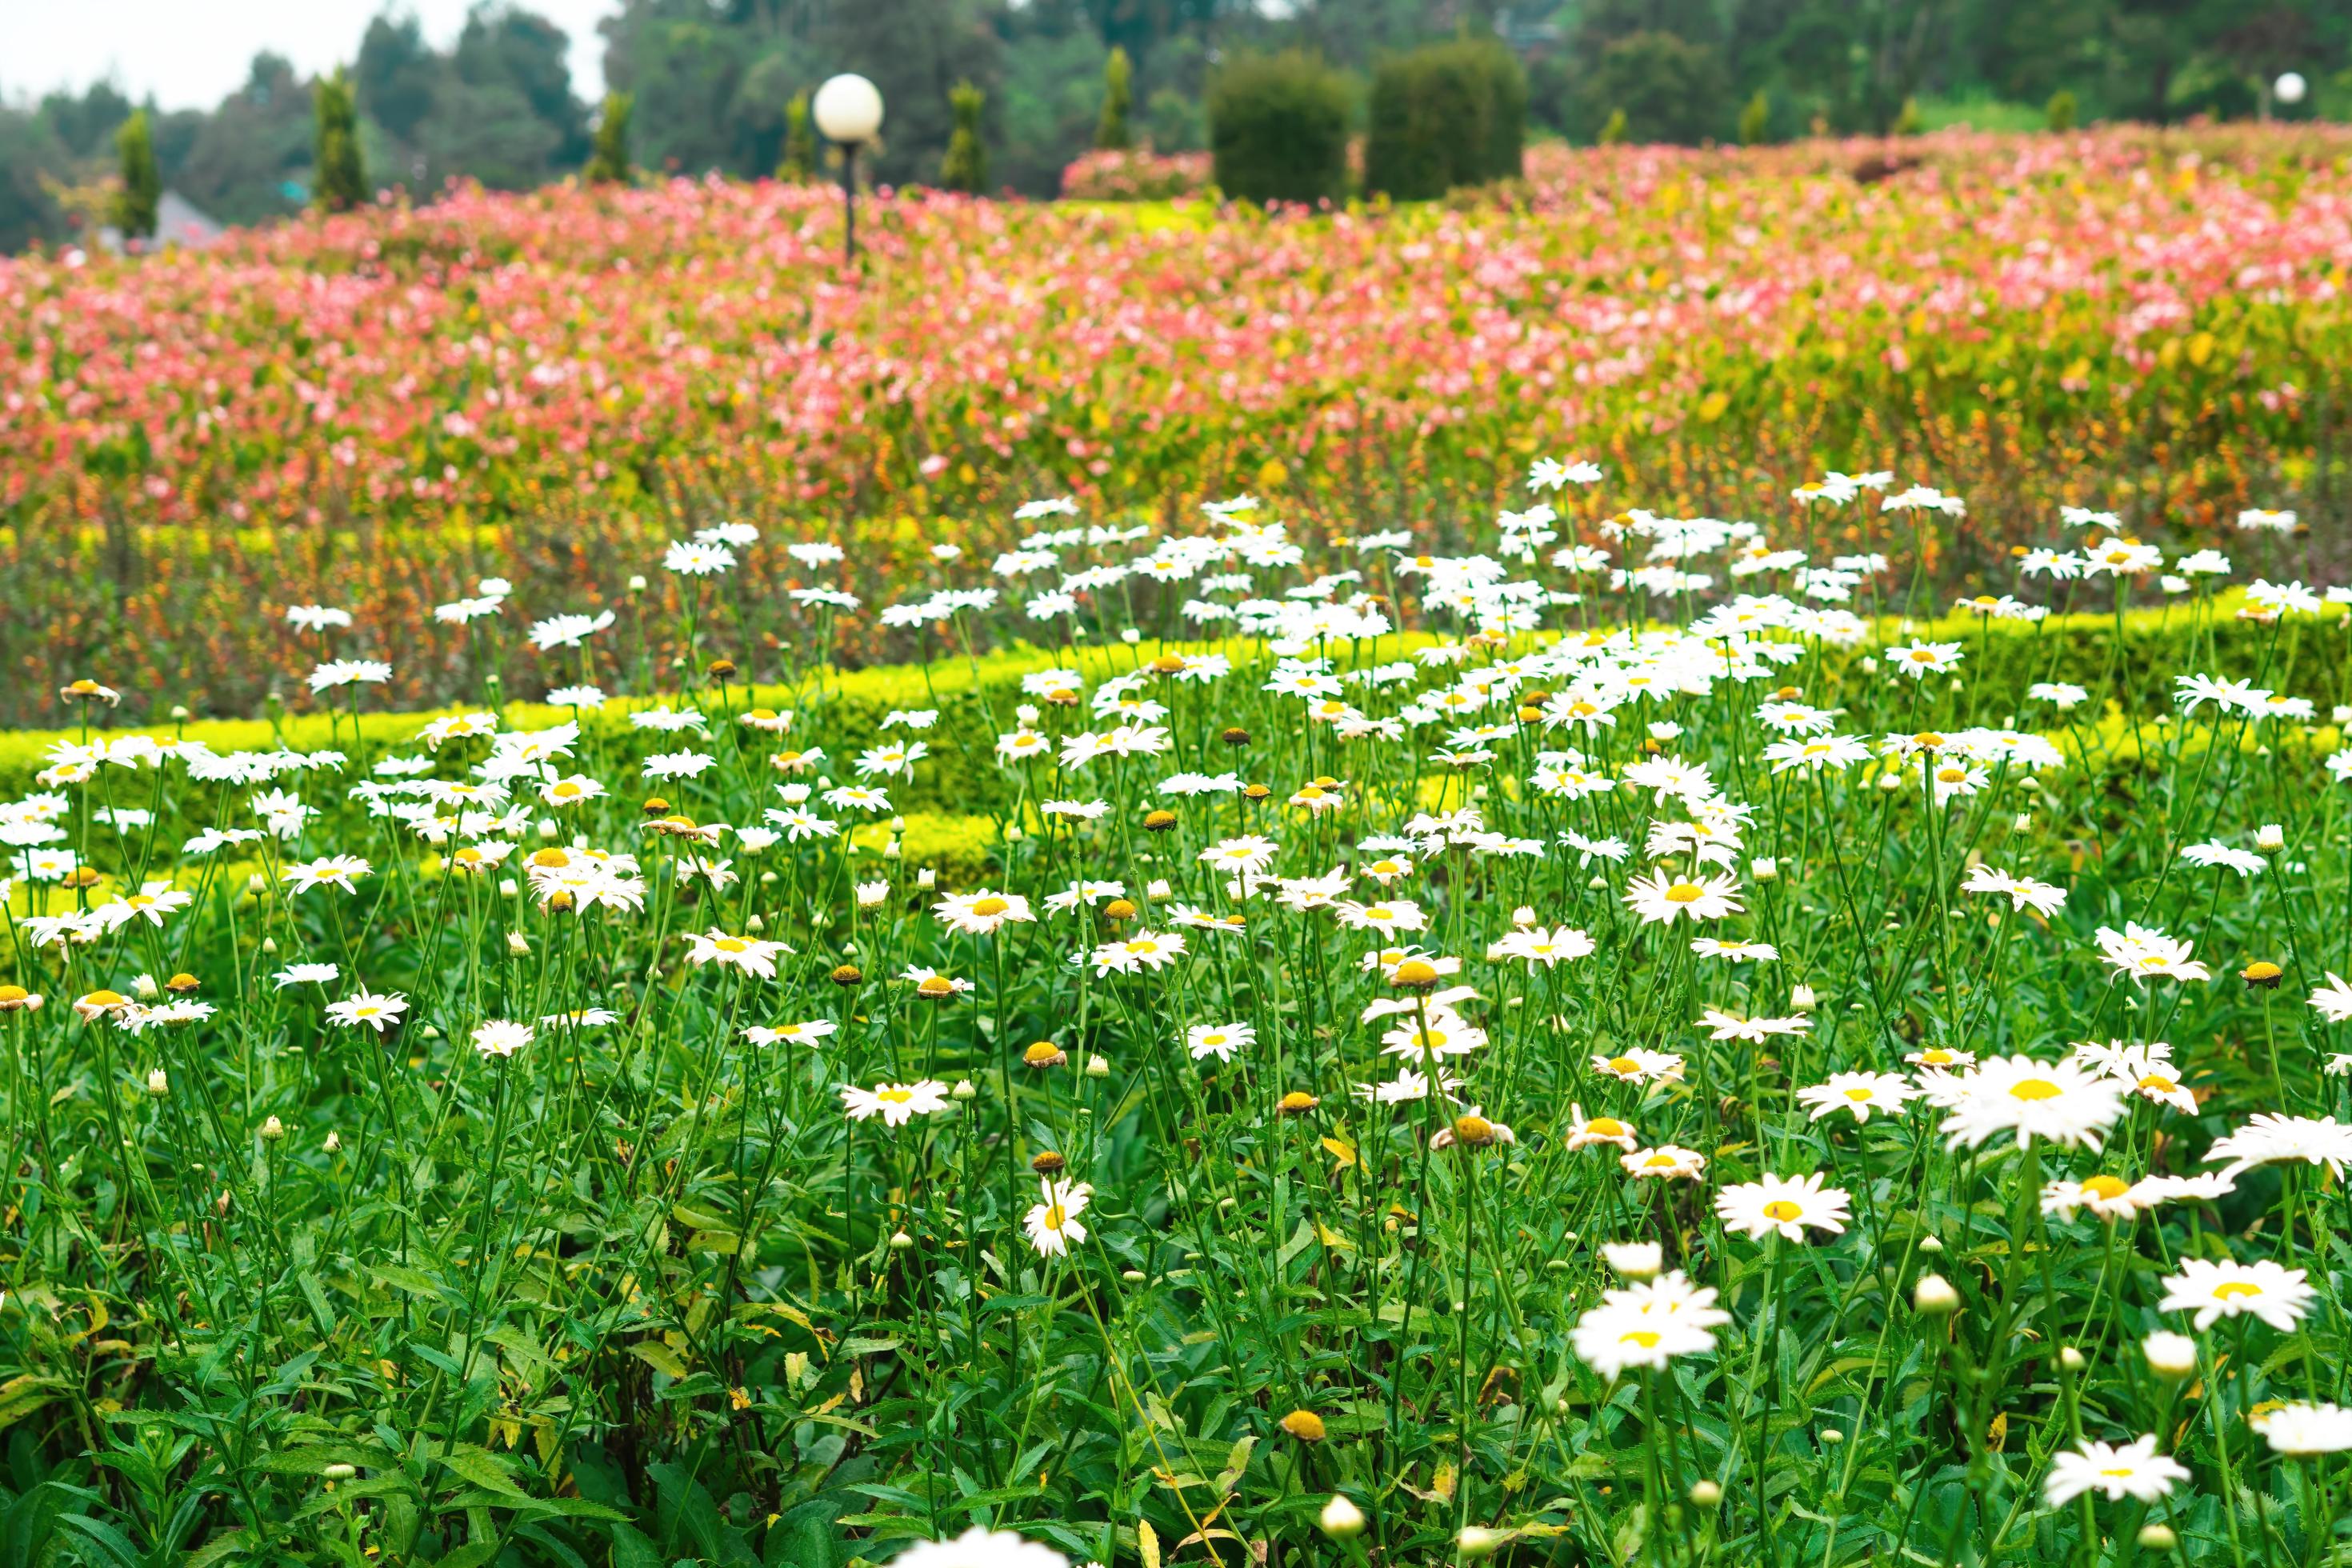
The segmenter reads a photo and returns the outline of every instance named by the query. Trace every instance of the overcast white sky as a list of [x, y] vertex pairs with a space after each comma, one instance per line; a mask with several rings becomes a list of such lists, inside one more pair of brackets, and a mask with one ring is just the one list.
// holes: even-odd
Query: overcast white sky
[[[59, 86], [78, 88], [110, 74], [134, 100], [152, 96], [164, 109], [209, 108], [244, 81], [251, 57], [265, 47], [284, 55], [305, 75], [352, 58], [369, 19], [382, 9], [414, 11], [431, 42], [444, 47], [455, 38], [474, 0], [0, 0], [0, 97], [17, 102]], [[552, 20], [570, 35], [573, 90], [591, 101], [602, 95], [602, 41], [593, 29], [598, 19], [617, 10], [619, 0], [526, 0], [527, 7]]]

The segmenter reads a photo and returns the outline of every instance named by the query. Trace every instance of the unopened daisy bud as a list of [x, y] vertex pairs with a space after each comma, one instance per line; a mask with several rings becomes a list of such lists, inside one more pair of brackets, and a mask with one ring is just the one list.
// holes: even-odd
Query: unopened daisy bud
[[1645, 1280], [1655, 1277], [1663, 1268], [1663, 1249], [1657, 1242], [1632, 1242], [1628, 1243], [1604, 1243], [1601, 1248], [1604, 1259], [1612, 1270], [1631, 1280]]
[[1155, 900], [1165, 900], [1172, 895], [1170, 882], [1164, 879], [1153, 879], [1146, 884], [1146, 898]]
[[919, 889], [929, 890], [935, 888], [937, 879], [935, 868], [924, 868], [918, 871], [918, 886]]
[[1326, 1426], [1322, 1417], [1314, 1412], [1301, 1408], [1294, 1410], [1281, 1418], [1280, 1425], [1284, 1431], [1301, 1442], [1318, 1443], [1326, 1438]]
[[1876, 781], [1878, 788], [1885, 792], [1892, 792], [1903, 788], [1905, 781], [1899, 773], [1893, 772], [1886, 772], [1879, 774]]
[[1791, 988], [1791, 1006], [1799, 1010], [1810, 1009], [1817, 1005], [1817, 995], [1813, 987], [1805, 984], [1798, 984]]
[[168, 1074], [164, 1069], [157, 1068], [148, 1072], [146, 1082], [147, 1092], [152, 1096], [160, 1098], [168, 1094], [170, 1088]]
[[976, 1099], [978, 1091], [972, 1081], [967, 1079], [960, 1079], [950, 1089], [950, 1098], [956, 1101], [968, 1102]]
[[1003, 829], [1002, 837], [1006, 843], [1018, 843], [1025, 837], [1024, 831], [1018, 825], [1009, 825]]
[[142, 973], [135, 976], [132, 983], [134, 994], [142, 1000], [152, 1000], [160, 993], [160, 986], [151, 973]]
[[626, 590], [632, 594], [639, 594], [646, 591], [647, 584], [646, 579], [642, 574], [630, 575], [626, 584]]
[[266, 1142], [277, 1142], [285, 1136], [285, 1129], [279, 1118], [272, 1114], [265, 1120], [258, 1131], [259, 1137]]
[[2268, 961], [2257, 961], [2248, 964], [2240, 972], [2242, 979], [2251, 987], [2266, 989], [2274, 988], [2280, 984], [2283, 974], [2282, 966]]
[[1482, 1559], [1492, 1555], [1513, 1539], [1512, 1532], [1475, 1526], [1465, 1527], [1458, 1533], [1456, 1542], [1458, 1553], [1465, 1559]]
[[896, 1252], [904, 1252], [911, 1249], [914, 1245], [913, 1239], [906, 1231], [898, 1230], [893, 1232], [888, 1240], [889, 1250]]
[[857, 905], [862, 909], [871, 909], [880, 906], [887, 899], [889, 892], [888, 881], [877, 879], [873, 881], [857, 883], [855, 889]]
[[1944, 1245], [1937, 1237], [1931, 1235], [1920, 1238], [1919, 1247], [1921, 1251], [1931, 1254], [1941, 1254], [1945, 1249]]
[[2138, 1531], [2136, 1538], [2137, 1545], [2144, 1550], [2154, 1552], [2168, 1552], [2174, 1551], [2179, 1544], [2176, 1531], [2162, 1522], [2151, 1522], [2145, 1525]]
[[813, 793], [812, 786], [806, 784], [795, 782], [779, 787], [779, 796], [788, 807], [803, 805], [810, 798]]
[[900, 841], [895, 837], [886, 842], [882, 851], [883, 857], [887, 859], [896, 860], [902, 857], [902, 850]]
[[1328, 1537], [1342, 1540], [1350, 1539], [1360, 1534], [1366, 1527], [1367, 1521], [1360, 1509], [1344, 1494], [1334, 1493], [1318, 1516], [1319, 1527]]
[[321, 1147], [324, 1152], [331, 1153], [340, 1151], [341, 1144], [339, 1131], [331, 1131], [323, 1141]]
[[2072, 1344], [2061, 1348], [2060, 1361], [2063, 1367], [2070, 1373], [2080, 1373], [2087, 1363], [2081, 1351]]
[[1711, 1510], [1720, 1506], [1724, 1496], [1721, 1486], [1712, 1479], [1702, 1479], [1693, 1483], [1686, 1495], [1693, 1505], [1703, 1510]]
[[1603, 890], [1609, 886], [1605, 875], [1596, 872], [1588, 880], [1586, 885], [1589, 889], [1595, 890]]
[[1951, 1282], [1940, 1274], [1930, 1273], [1921, 1277], [1914, 1287], [1914, 1309], [1922, 1315], [1932, 1317], [1948, 1316], [1958, 1310], [1961, 1303], [1959, 1294]]
[[526, 955], [531, 951], [528, 938], [520, 931], [511, 931], [507, 933], [507, 945], [509, 952], [515, 956]]
[[246, 882], [246, 889], [249, 894], [258, 895], [266, 891], [268, 887], [268, 880], [258, 872], [249, 873]]
[[1842, 1445], [1844, 1440], [1844, 1435], [1841, 1428], [1828, 1427], [1822, 1430], [1820, 1436], [1822, 1442], [1827, 1446]]
[[2169, 1331], [2158, 1331], [2147, 1335], [2142, 1342], [2143, 1353], [2151, 1371], [2168, 1381], [2182, 1381], [2194, 1374], [2197, 1369], [2198, 1352], [2196, 1342], [2189, 1336]]
[[326, 1466], [321, 1472], [324, 1479], [331, 1480], [344, 1480], [352, 1479], [357, 1474], [355, 1466], [348, 1463], [336, 1463]]
[[2338, 704], [2334, 706], [2331, 711], [2331, 721], [2339, 726], [2352, 725], [2352, 704]]
[[552, 818], [541, 818], [534, 826], [538, 838], [544, 842], [552, 842], [559, 837], [560, 831], [559, 826]]
[[1138, 628], [1129, 627], [1122, 629], [1119, 639], [1124, 643], [1131, 646], [1139, 643], [1142, 636]]
[[186, 706], [175, 703], [169, 711], [169, 717], [175, 721], [184, 721], [192, 717], [192, 712]]
[[2261, 825], [2256, 830], [2255, 842], [2257, 849], [2266, 853], [2273, 853], [2283, 848], [2284, 841], [2283, 828], [2278, 823]]
[[1088, 1058], [1085, 1069], [1086, 1076], [1090, 1079], [1107, 1079], [1110, 1074], [1110, 1068], [1107, 1058], [1100, 1055], [1095, 1055]]
[[519, 891], [519, 885], [513, 878], [501, 879], [499, 887], [500, 897], [510, 899], [516, 897]]
[[1141, 1283], [1147, 1277], [1141, 1269], [1129, 1268], [1121, 1271], [1120, 1278], [1124, 1283]]
[[1769, 882], [1778, 879], [1779, 868], [1777, 858], [1769, 857], [1758, 857], [1750, 861], [1750, 873], [1754, 880], [1760, 882]]
[[1511, 923], [1515, 929], [1523, 930], [1530, 929], [1538, 923], [1539, 918], [1532, 906], [1522, 905], [1516, 908], [1511, 914]]

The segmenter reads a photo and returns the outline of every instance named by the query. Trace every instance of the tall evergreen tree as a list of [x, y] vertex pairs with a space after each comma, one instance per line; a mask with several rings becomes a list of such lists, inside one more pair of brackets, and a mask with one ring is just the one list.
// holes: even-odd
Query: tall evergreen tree
[[986, 95], [968, 80], [958, 83], [949, 95], [955, 125], [940, 166], [940, 184], [945, 189], [976, 195], [984, 189], [987, 179], [987, 155], [981, 138], [981, 119]]
[[1124, 47], [1113, 47], [1107, 58], [1104, 74], [1104, 97], [1101, 116], [1095, 137], [1095, 147], [1104, 150], [1123, 151], [1133, 145], [1129, 119], [1132, 102], [1130, 61]]
[[625, 183], [630, 179], [629, 125], [634, 104], [633, 94], [613, 91], [605, 96], [594, 132], [591, 156], [583, 172], [586, 179], [592, 183]]
[[121, 181], [115, 202], [114, 222], [126, 239], [152, 237], [155, 234], [162, 185], [149, 116], [144, 109], [134, 111], [119, 128], [116, 137]]
[[339, 67], [331, 75], [320, 79], [314, 89], [314, 200], [327, 211], [343, 211], [364, 204], [368, 198], [353, 91], [346, 73]]

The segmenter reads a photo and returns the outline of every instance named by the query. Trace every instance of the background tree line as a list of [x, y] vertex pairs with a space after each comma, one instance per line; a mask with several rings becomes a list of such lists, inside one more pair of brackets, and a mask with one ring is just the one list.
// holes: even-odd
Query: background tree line
[[[1525, 65], [1532, 126], [1576, 140], [1779, 140], [1815, 132], [1879, 132], [1966, 120], [1981, 126], [2034, 126], [2051, 120], [2236, 118], [2263, 112], [2265, 84], [2285, 68], [2305, 73], [2314, 90], [2292, 113], [2352, 116], [2352, 0], [626, 0], [601, 26], [607, 86], [629, 96], [629, 156], [650, 171], [767, 175], [789, 161], [793, 100], [836, 69], [860, 69], [879, 84], [889, 109], [874, 174], [887, 183], [936, 182], [956, 126], [955, 89], [966, 83], [990, 187], [1050, 195], [1066, 163], [1095, 141], [1111, 50], [1129, 60], [1131, 134], [1164, 152], [1205, 147], [1210, 79], [1239, 58], [1297, 47], [1345, 72], [1360, 121], [1379, 62], [1417, 44], [1464, 34], [1497, 37]], [[430, 45], [413, 18], [390, 9], [369, 23], [348, 69], [369, 181], [426, 196], [452, 175], [520, 189], [581, 170], [591, 162], [597, 113], [570, 79], [563, 31], [520, 3], [479, 5], [449, 47]], [[281, 57], [261, 53], [240, 87], [212, 110], [148, 110], [144, 128], [163, 184], [225, 222], [252, 222], [302, 207], [317, 183], [313, 89]], [[68, 235], [92, 184], [117, 167], [119, 134], [137, 107], [111, 82], [0, 103], [0, 249]]]

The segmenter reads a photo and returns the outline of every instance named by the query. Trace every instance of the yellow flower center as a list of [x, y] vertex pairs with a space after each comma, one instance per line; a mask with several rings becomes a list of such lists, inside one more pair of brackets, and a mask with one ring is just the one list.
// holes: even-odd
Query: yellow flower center
[[748, 951], [749, 943], [741, 939], [731, 937], [722, 937], [715, 941], [713, 945], [720, 952], [730, 953], [738, 953]]
[[1785, 1199], [1769, 1201], [1762, 1206], [1761, 1212], [1764, 1216], [1777, 1222], [1787, 1222], [1799, 1218], [1802, 1212], [1799, 1205]]
[[1645, 1329], [1633, 1329], [1622, 1333], [1620, 1342], [1636, 1344], [1645, 1349], [1654, 1348], [1663, 1337], [1658, 1331]]
[[1871, 1089], [1861, 1087], [1851, 1087], [1843, 1091], [1845, 1097], [1851, 1101], [1857, 1103], [1868, 1101], [1874, 1098], [1874, 1092]]
[[877, 1099], [895, 1104], [909, 1103], [914, 1096], [909, 1089], [894, 1086], [888, 1086], [877, 1090]]
[[1628, 1057], [1620, 1056], [1609, 1059], [1607, 1068], [1613, 1073], [1629, 1075], [1640, 1071], [1640, 1064], [1634, 1059]]
[[979, 900], [971, 906], [971, 911], [974, 916], [985, 918], [994, 917], [1005, 913], [1010, 908], [1008, 901], [1001, 897], [990, 896]]
[[2109, 1201], [2121, 1196], [2129, 1190], [2128, 1184], [2115, 1176], [2103, 1173], [2093, 1176], [2081, 1184], [2083, 1192], [2099, 1200]]
[[2212, 1297], [2217, 1300], [2226, 1300], [2233, 1299], [2260, 1296], [2263, 1292], [2262, 1286], [2248, 1280], [2231, 1280], [2216, 1287]]
[[1626, 1131], [1624, 1124], [1612, 1118], [1602, 1117], [1591, 1120], [1587, 1125], [1589, 1131], [1597, 1136], [1607, 1138], [1622, 1136]]
[[1668, 888], [1664, 896], [1670, 902], [1677, 904], [1686, 904], [1696, 901], [1704, 895], [1704, 889], [1699, 886], [1687, 882], [1678, 882]]
[[2061, 1097], [2064, 1091], [2052, 1080], [2038, 1078], [2020, 1080], [2008, 1090], [2012, 1098], [2025, 1101], [2044, 1101]]

